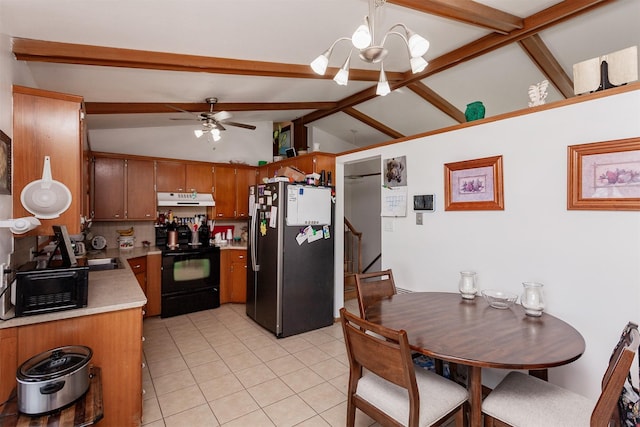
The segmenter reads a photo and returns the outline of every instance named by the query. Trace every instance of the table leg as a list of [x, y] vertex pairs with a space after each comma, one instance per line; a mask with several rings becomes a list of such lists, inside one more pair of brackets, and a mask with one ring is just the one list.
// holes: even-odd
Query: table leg
[[529, 375], [536, 377], [545, 381], [548, 381], [548, 371], [547, 369], [544, 369], [540, 370], [529, 370]]
[[469, 401], [469, 427], [482, 427], [482, 415], [481, 411], [482, 399], [482, 385], [481, 372], [482, 368], [477, 366], [469, 366], [469, 377], [468, 381]]

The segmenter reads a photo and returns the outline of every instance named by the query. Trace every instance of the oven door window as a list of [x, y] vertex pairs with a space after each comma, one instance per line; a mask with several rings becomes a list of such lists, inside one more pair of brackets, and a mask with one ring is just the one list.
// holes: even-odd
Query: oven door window
[[173, 265], [173, 279], [175, 283], [188, 282], [206, 279], [210, 277], [211, 273], [211, 260], [208, 258], [189, 258], [180, 260], [176, 259]]

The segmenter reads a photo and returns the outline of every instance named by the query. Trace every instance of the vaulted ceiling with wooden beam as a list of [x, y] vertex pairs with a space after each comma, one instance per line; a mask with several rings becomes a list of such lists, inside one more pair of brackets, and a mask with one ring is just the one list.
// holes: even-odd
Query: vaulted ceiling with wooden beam
[[392, 92], [384, 97], [375, 95], [380, 68], [352, 57], [348, 86], [338, 86], [332, 79], [349, 53], [349, 47], [337, 44], [324, 77], [314, 73], [308, 64], [340, 37], [349, 37], [368, 12], [368, 0], [187, 0], [65, 0], [0, 0], [0, 31], [12, 37], [15, 58], [26, 63], [39, 88], [81, 95], [85, 98], [89, 129], [175, 126], [176, 108], [195, 113], [209, 110], [204, 98], [215, 96], [219, 100], [214, 109], [232, 112], [235, 121], [293, 122], [297, 129], [315, 127], [359, 147], [464, 123], [467, 103], [483, 101], [487, 117], [527, 108], [529, 85], [549, 80], [547, 103], [574, 96], [572, 64], [640, 44], [640, 0], [481, 0], [386, 0], [375, 23], [380, 34], [399, 21], [430, 41], [427, 69], [412, 75], [407, 50], [400, 40], [388, 40], [384, 68]]

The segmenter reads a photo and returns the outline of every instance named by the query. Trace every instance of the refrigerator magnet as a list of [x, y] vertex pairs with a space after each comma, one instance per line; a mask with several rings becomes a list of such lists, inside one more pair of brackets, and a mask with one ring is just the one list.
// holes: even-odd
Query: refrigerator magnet
[[330, 232], [329, 227], [328, 225], [324, 225], [323, 228], [323, 235], [324, 239], [330, 239]]

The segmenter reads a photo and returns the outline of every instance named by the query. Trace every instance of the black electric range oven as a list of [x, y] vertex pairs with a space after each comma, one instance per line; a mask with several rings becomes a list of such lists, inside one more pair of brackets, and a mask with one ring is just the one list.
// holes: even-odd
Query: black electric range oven
[[169, 317], [219, 307], [220, 303], [220, 248], [213, 246], [191, 246], [187, 244], [172, 248], [165, 247], [162, 252], [161, 308], [161, 318]]

